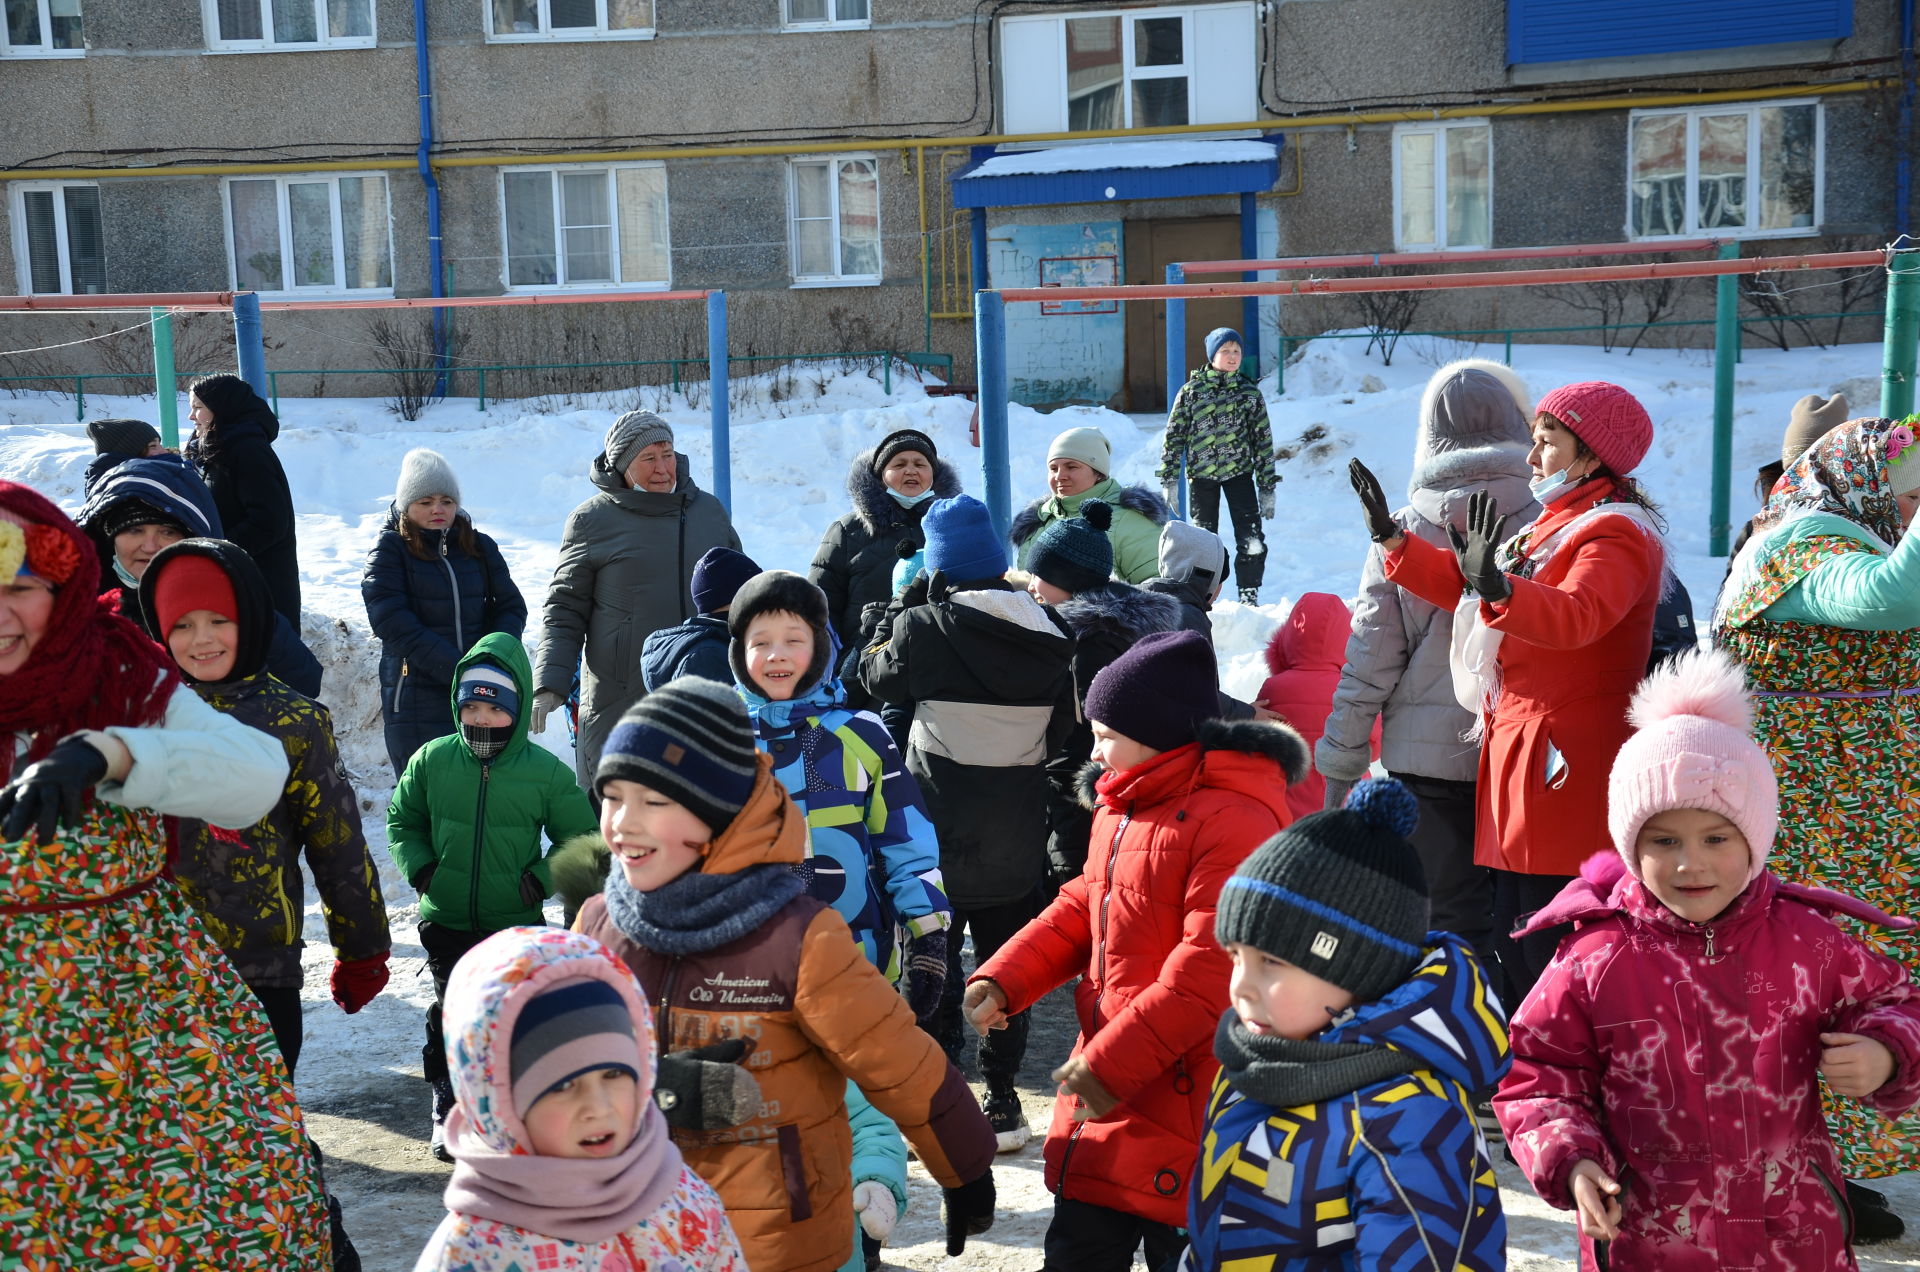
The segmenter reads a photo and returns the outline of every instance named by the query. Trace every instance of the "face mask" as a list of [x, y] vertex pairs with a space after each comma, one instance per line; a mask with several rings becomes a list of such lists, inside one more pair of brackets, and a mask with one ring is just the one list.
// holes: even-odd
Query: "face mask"
[[1529, 489], [1536, 501], [1544, 506], [1553, 500], [1557, 495], [1565, 493], [1573, 483], [1570, 469], [1563, 469], [1555, 473], [1530, 482]]
[[496, 727], [479, 726], [460, 723], [459, 728], [460, 736], [478, 760], [485, 762], [498, 755], [511, 739], [512, 726]]
[[887, 492], [895, 502], [905, 509], [910, 509], [934, 497], [936, 492], [930, 489], [913, 496], [904, 495], [889, 488]]

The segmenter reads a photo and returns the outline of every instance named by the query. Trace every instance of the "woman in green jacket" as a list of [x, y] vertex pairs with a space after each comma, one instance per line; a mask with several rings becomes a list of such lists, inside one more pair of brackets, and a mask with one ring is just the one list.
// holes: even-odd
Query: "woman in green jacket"
[[1174, 399], [1163, 441], [1163, 459], [1158, 473], [1167, 503], [1177, 505], [1183, 453], [1191, 497], [1192, 523], [1211, 531], [1217, 530], [1220, 498], [1224, 493], [1234, 527], [1236, 547], [1235, 574], [1242, 603], [1255, 603], [1263, 579], [1266, 549], [1262, 522], [1274, 516], [1277, 478], [1269, 417], [1258, 384], [1240, 375], [1244, 344], [1238, 331], [1224, 327], [1210, 331], [1204, 342], [1209, 364], [1195, 370]]
[[388, 811], [389, 853], [419, 896], [419, 936], [434, 983], [435, 999], [427, 1013], [423, 1068], [435, 1095], [431, 1150], [445, 1161], [444, 1120], [454, 1104], [439, 1006], [453, 968], [461, 956], [493, 932], [513, 926], [543, 924], [542, 902], [551, 892], [550, 868], [541, 844], [542, 832], [552, 846], [597, 829], [598, 818], [567, 764], [529, 739], [525, 707], [533, 697], [532, 672], [526, 649], [512, 635], [496, 632], [484, 636], [457, 664], [452, 699], [458, 732], [428, 742], [415, 752], [397, 786]]
[[1029, 505], [1014, 517], [1010, 537], [1017, 551], [1016, 566], [1027, 569], [1035, 534], [1050, 522], [1076, 516], [1087, 499], [1098, 499], [1112, 506], [1113, 515], [1107, 534], [1113, 546], [1114, 576], [1136, 586], [1157, 575], [1160, 528], [1172, 517], [1167, 503], [1143, 486], [1125, 486], [1111, 476], [1112, 456], [1109, 441], [1098, 428], [1082, 427], [1064, 431], [1053, 440], [1048, 453], [1048, 484], [1053, 495]]

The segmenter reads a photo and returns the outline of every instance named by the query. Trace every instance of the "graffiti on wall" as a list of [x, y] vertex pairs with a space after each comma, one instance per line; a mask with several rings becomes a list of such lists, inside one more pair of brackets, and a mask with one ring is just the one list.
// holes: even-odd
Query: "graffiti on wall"
[[[1010, 397], [1024, 405], [1045, 406], [1076, 402], [1105, 404], [1122, 391], [1125, 362], [1125, 325], [1117, 303], [1058, 302], [1051, 304], [1019, 304], [1007, 306], [1007, 353]], [[989, 238], [991, 276], [996, 287], [1112, 284], [1122, 279], [1123, 223], [1111, 222], [996, 226]]]

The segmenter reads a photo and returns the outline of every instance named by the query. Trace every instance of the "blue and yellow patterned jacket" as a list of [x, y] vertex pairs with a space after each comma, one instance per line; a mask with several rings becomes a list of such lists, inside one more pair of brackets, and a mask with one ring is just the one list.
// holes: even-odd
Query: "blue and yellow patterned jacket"
[[1191, 1245], [1181, 1272], [1497, 1272], [1505, 1267], [1505, 1225], [1494, 1170], [1473, 1112], [1473, 1094], [1493, 1086], [1512, 1063], [1501, 1009], [1470, 949], [1449, 933], [1432, 933], [1426, 958], [1404, 984], [1376, 1002], [1360, 1005], [1314, 1040], [1391, 1046], [1418, 1058], [1423, 1067], [1318, 1104], [1280, 1109], [1243, 1096], [1222, 1074], [1215, 1081], [1189, 1215]]
[[813, 877], [808, 893], [833, 907], [845, 919], [870, 961], [897, 984], [903, 972], [900, 945], [907, 939], [948, 926], [952, 909], [943, 889], [936, 835], [918, 786], [881, 720], [871, 712], [847, 709], [845, 687], [830, 671], [838, 664], [839, 644], [829, 628], [828, 675], [791, 701], [771, 702], [752, 688], [735, 684], [752, 718], [758, 747], [774, 759], [775, 773], [806, 815], [812, 846]]

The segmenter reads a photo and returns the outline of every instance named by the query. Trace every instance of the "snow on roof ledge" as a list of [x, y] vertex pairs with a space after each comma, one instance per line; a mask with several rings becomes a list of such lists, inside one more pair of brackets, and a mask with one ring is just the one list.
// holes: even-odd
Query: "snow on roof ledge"
[[1276, 146], [1256, 140], [1166, 140], [1064, 145], [1046, 149], [997, 154], [981, 163], [959, 180], [994, 177], [1024, 176], [1119, 169], [1170, 168], [1193, 165], [1275, 161]]

